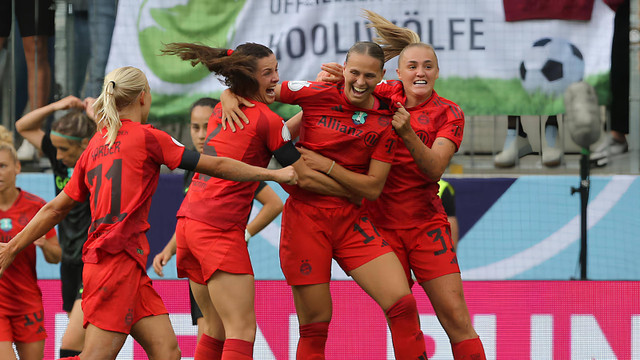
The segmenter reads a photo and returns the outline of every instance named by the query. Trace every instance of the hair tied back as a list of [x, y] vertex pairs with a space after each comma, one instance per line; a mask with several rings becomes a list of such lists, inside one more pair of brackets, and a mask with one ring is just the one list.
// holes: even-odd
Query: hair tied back
[[226, 55], [229, 56], [231, 56], [234, 51], [233, 49], [227, 49]]
[[109, 91], [108, 87], [105, 88], [105, 92], [109, 95], [113, 95], [116, 85], [115, 81], [111, 80], [110, 82], [109, 80], [109, 84], [112, 84], [112, 87]]

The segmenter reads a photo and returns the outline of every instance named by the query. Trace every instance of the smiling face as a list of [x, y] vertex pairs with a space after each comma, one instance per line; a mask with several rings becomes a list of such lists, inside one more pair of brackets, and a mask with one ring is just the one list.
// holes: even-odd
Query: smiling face
[[278, 63], [274, 54], [270, 54], [269, 56], [258, 59], [256, 68], [258, 68], [254, 74], [255, 78], [258, 82], [259, 86], [258, 92], [252, 98], [257, 101], [267, 104], [272, 104], [275, 100], [275, 88], [279, 81], [278, 68]]
[[409, 47], [404, 50], [399, 59], [397, 72], [399, 80], [401, 80], [403, 84], [409, 107], [415, 106], [427, 100], [432, 94], [435, 82], [439, 76], [439, 72], [436, 54], [431, 48], [425, 45], [423, 46], [418, 45]]
[[343, 72], [345, 84], [345, 95], [351, 104], [363, 108], [372, 108], [374, 101], [372, 94], [376, 86], [382, 79], [384, 75], [384, 70], [379, 60], [368, 55], [354, 52], [349, 55], [347, 62], [345, 63]]
[[207, 133], [207, 127], [208, 121], [210, 117], [214, 110], [212, 107], [206, 106], [195, 106], [191, 112], [190, 121], [190, 132], [192, 140], [196, 150], [200, 153], [202, 153]]

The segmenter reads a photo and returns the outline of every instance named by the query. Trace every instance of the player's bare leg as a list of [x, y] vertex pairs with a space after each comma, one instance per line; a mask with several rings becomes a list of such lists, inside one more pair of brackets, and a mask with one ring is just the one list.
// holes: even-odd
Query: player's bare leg
[[203, 315], [203, 317], [198, 319], [198, 337], [199, 339], [202, 333], [219, 340], [224, 341], [225, 337], [225, 328], [219, 315], [213, 305], [209, 291], [208, 286], [200, 284], [190, 281], [190, 286], [195, 300]]
[[405, 295], [411, 294], [405, 273], [400, 262], [394, 253], [391, 252], [380, 256], [357, 268], [348, 273], [364, 291], [376, 301], [381, 308], [385, 311]]
[[91, 324], [89, 324], [86, 329], [84, 349], [80, 355], [81, 359], [111, 360], [116, 358], [127, 337], [128, 334], [104, 330], [103, 330]]
[[420, 284], [429, 298], [440, 323], [441, 323], [451, 342], [455, 343], [472, 338], [479, 337], [472, 326], [469, 312], [464, 297], [462, 281], [459, 273], [454, 273], [441, 276], [437, 278]]
[[0, 354], [3, 354], [3, 356], [6, 356], [7, 360], [16, 360], [12, 344], [12, 342], [6, 341], [1, 341], [0, 344]]
[[431, 302], [439, 321], [447, 334], [451, 342], [454, 359], [466, 359], [470, 358], [482, 360], [486, 359], [486, 355], [484, 351], [482, 342], [473, 328], [467, 306], [464, 298], [462, 281], [459, 273], [454, 273], [441, 276], [435, 279], [421, 283]]
[[144, 317], [134, 324], [131, 329], [131, 335], [143, 348], [150, 359], [157, 360], [175, 360], [180, 359], [181, 355], [176, 336], [170, 321], [168, 314]]
[[293, 297], [299, 322], [299, 329], [300, 337], [297, 347], [296, 360], [307, 359], [324, 359], [325, 347], [328, 336], [328, 331], [329, 325], [332, 315], [332, 304], [329, 283], [321, 283], [323, 284], [304, 285], [292, 286]]
[[324, 284], [304, 285], [292, 286], [293, 297], [299, 323], [301, 325], [319, 322], [330, 322], [332, 315], [332, 304], [329, 283], [322, 283]]
[[256, 327], [256, 323], [254, 303], [255, 294], [254, 277], [251, 275], [243, 275], [233, 274], [221, 271], [216, 271], [209, 280], [207, 285], [212, 302], [223, 324], [226, 335], [226, 339], [238, 339], [253, 343], [255, 339]]
[[406, 360], [427, 359], [426, 351], [423, 333], [420, 328], [418, 311], [415, 299], [412, 294], [403, 268], [395, 253], [391, 252], [380, 256], [351, 271], [350, 274], [360, 287], [376, 301], [385, 312], [393, 341], [395, 357], [399, 360]]
[[85, 334], [85, 330], [83, 327], [83, 314], [81, 304], [81, 299], [77, 299], [74, 303], [73, 307], [69, 315], [69, 319], [67, 327], [61, 341], [61, 349], [73, 350], [79, 352], [83, 349]]
[[[15, 343], [18, 354], [20, 360], [39, 360], [43, 359], [44, 355], [44, 347], [45, 343], [44, 339], [39, 341], [26, 343], [17, 342]], [[13, 353], [13, 351], [10, 352]]]

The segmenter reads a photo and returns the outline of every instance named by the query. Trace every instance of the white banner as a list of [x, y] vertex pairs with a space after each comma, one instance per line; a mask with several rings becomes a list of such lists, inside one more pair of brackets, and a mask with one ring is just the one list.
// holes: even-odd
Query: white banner
[[[600, 0], [596, 0], [590, 21], [542, 20], [506, 22], [502, 0], [342, 0], [248, 0], [244, 1], [210, 0], [120, 0], [108, 70], [128, 64], [141, 68], [147, 75], [154, 94], [160, 95], [160, 101], [153, 110], [156, 116], [170, 115], [181, 108], [185, 111], [194, 98], [206, 95], [216, 95], [224, 86], [203, 68], [195, 68], [174, 56], [159, 56], [164, 42], [200, 42], [211, 46], [232, 48], [247, 41], [268, 45], [277, 54], [281, 80], [314, 79], [322, 62], [343, 62], [348, 49], [355, 41], [371, 39], [373, 35], [361, 14], [363, 8], [375, 11], [398, 24], [415, 30], [425, 42], [433, 45], [439, 57], [440, 77], [435, 88], [441, 95], [458, 102], [467, 114], [555, 114], [563, 111], [561, 96], [568, 85], [575, 81], [584, 80], [595, 86], [603, 102], [608, 101], [608, 75], [613, 24], [613, 12]], [[387, 63], [387, 78], [395, 78], [396, 60]]]

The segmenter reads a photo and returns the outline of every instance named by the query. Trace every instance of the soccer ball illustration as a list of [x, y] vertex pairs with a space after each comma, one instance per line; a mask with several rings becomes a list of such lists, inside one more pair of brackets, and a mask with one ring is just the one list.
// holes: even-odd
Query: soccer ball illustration
[[555, 96], [562, 95], [569, 85], [582, 80], [584, 73], [584, 62], [582, 54], [576, 46], [565, 39], [557, 38], [543, 38], [534, 42], [531, 48], [527, 49], [524, 55], [524, 59], [520, 64], [519, 71], [522, 85], [530, 95], [539, 92], [551, 96]]

